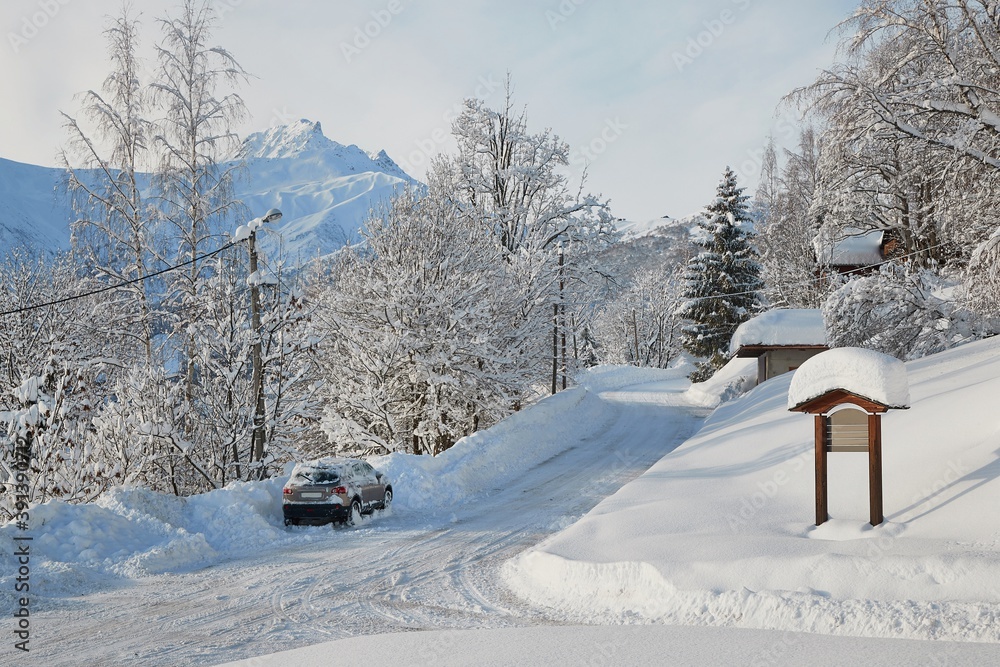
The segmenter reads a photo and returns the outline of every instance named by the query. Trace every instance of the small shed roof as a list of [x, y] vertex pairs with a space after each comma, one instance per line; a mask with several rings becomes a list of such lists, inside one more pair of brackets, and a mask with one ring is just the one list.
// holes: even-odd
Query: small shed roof
[[862, 403], [851, 398], [865, 400], [882, 407], [881, 411], [892, 408], [907, 409], [910, 400], [906, 367], [903, 362], [891, 356], [870, 350], [857, 348], [838, 348], [823, 352], [805, 361], [793, 375], [788, 395], [788, 410], [808, 411], [809, 404], [829, 394], [840, 392], [844, 402]]
[[815, 247], [818, 262], [822, 265], [833, 266], [868, 266], [883, 263], [882, 246], [884, 235], [884, 230], [848, 232], [846, 236], [832, 241], [821, 236], [816, 238]]
[[766, 312], [751, 319], [739, 326], [731, 339], [730, 352], [731, 356], [746, 357], [759, 356], [769, 349], [780, 348], [815, 349], [823, 349], [827, 347], [827, 336], [820, 309], [780, 309]]

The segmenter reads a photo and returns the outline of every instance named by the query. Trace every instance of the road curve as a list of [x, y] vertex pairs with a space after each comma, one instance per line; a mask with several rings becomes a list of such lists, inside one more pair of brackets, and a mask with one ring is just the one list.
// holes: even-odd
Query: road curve
[[120, 587], [76, 597], [51, 599], [33, 618], [35, 632], [30, 664], [61, 665], [204, 665], [257, 656], [343, 637], [410, 630], [511, 627], [554, 623], [540, 610], [530, 607], [505, 589], [499, 569], [509, 559], [573, 522], [693, 434], [705, 414], [683, 405], [676, 394], [656, 386], [641, 386], [600, 394], [612, 417], [600, 431], [589, 434], [507, 486], [484, 493], [473, 503], [428, 515], [397, 508], [352, 528], [311, 527], [316, 539], [309, 544], [279, 547], [197, 571], [150, 576], [122, 581]]

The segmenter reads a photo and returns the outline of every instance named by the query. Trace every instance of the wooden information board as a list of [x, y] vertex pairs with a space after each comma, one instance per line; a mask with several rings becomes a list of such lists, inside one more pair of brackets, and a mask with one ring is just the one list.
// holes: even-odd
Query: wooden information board
[[869, 452], [869, 414], [860, 410], [848, 408], [837, 411], [827, 417], [826, 423], [827, 433], [827, 452]]

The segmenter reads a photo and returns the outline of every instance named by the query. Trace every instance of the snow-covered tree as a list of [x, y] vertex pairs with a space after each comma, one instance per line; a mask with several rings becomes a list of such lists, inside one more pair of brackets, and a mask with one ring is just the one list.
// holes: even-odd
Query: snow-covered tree
[[27, 375], [11, 394], [12, 410], [4, 413], [5, 433], [0, 440], [4, 460], [0, 465], [0, 475], [10, 481], [13, 467], [8, 463], [20, 442], [30, 451], [29, 476], [30, 482], [29, 502], [42, 502], [53, 497], [69, 501], [90, 501], [106, 488], [101, 468], [96, 464], [86, 440], [92, 409], [93, 390], [88, 385], [95, 381], [97, 362], [76, 360], [75, 345], [53, 340], [48, 341], [49, 357], [39, 375]]
[[254, 336], [250, 326], [246, 266], [239, 252], [235, 248], [211, 258], [205, 284], [206, 306], [200, 319], [190, 324], [194, 338], [199, 341], [196, 358], [201, 386], [196, 401], [185, 398], [183, 382], [167, 374], [161, 365], [137, 364], [114, 384], [114, 399], [104, 402], [94, 418], [93, 448], [106, 461], [116, 483], [141, 483], [157, 490], [185, 495], [223, 486], [231, 481], [256, 479], [295, 458], [308, 442], [310, 425], [316, 431], [318, 406], [306, 319], [308, 314], [294, 286], [284, 285], [281, 273], [264, 281], [261, 331], [265, 406], [265, 458], [252, 460], [250, 433], [253, 428], [254, 408], [250, 362]]
[[972, 256], [966, 276], [965, 284], [971, 308], [983, 317], [994, 322], [989, 329], [993, 333], [997, 332], [997, 324], [1000, 324], [1000, 228], [976, 249]]
[[116, 312], [112, 304], [122, 295], [109, 292], [72, 299], [100, 285], [94, 279], [79, 278], [67, 254], [48, 260], [19, 258], [0, 265], [0, 309], [8, 313], [0, 321], [0, 337], [6, 365], [0, 395], [0, 483], [9, 483], [13, 469], [12, 457], [19, 442], [29, 442], [31, 490], [30, 498], [34, 503], [57, 497], [69, 501], [89, 501], [108, 485], [103, 463], [87, 438], [94, 411], [111, 397], [114, 376], [123, 368], [122, 355], [135, 347], [115, 334], [121, 325], [108, 317]]
[[[279, 257], [269, 263], [264, 256], [256, 280], [261, 291], [261, 326], [258, 334], [261, 342], [261, 379], [264, 402], [264, 450], [262, 459], [242, 468], [244, 479], [258, 478], [281, 470], [284, 463], [301, 456], [301, 452], [311, 448], [323, 440], [320, 425], [323, 379], [316, 364], [317, 342], [310, 327], [315, 315], [315, 305], [305, 297], [305, 276], [287, 267], [279, 246]], [[248, 343], [253, 344], [256, 338], [251, 333]], [[247, 450], [252, 456], [252, 447]]]
[[473, 98], [466, 101], [462, 112], [454, 122], [452, 130], [458, 144], [458, 152], [454, 159], [458, 180], [455, 196], [463, 203], [462, 209], [467, 216], [488, 227], [509, 254], [523, 249], [532, 252], [554, 252], [560, 242], [564, 245], [577, 244], [587, 247], [614, 237], [614, 225], [605, 203], [595, 196], [583, 193], [583, 182], [575, 192], [566, 173], [570, 150], [569, 145], [549, 130], [534, 134], [529, 131], [526, 111], [515, 111], [510, 82], [508, 79], [504, 106], [498, 110], [491, 109], [481, 100]]
[[667, 368], [680, 354], [680, 335], [681, 321], [677, 314], [682, 288], [681, 267], [664, 266], [657, 269], [643, 270], [634, 276], [630, 284], [603, 307], [594, 324], [596, 334], [600, 341], [600, 360], [605, 363]]
[[1000, 29], [994, 4], [972, 0], [912, 2], [908, 0], [864, 0], [847, 26], [855, 31], [845, 42], [846, 59], [825, 72], [806, 92], [811, 105], [826, 121], [821, 162], [821, 194], [829, 225], [892, 230], [909, 259], [926, 267], [954, 262], [964, 266], [975, 247], [995, 229], [1000, 181], [1000, 91], [998, 44]]
[[593, 251], [617, 240], [618, 235], [606, 201], [584, 192], [585, 182], [572, 189], [566, 169], [569, 163], [569, 146], [549, 129], [536, 133], [529, 132], [526, 111], [516, 112], [508, 79], [504, 104], [498, 111], [490, 108], [480, 99], [467, 99], [463, 111], [453, 123], [453, 132], [458, 144], [458, 154], [449, 160], [450, 196], [457, 203], [460, 214], [494, 234], [510, 263], [529, 266], [527, 272], [506, 272], [511, 289], [525, 294], [526, 316], [537, 320], [532, 328], [544, 332], [534, 343], [539, 373], [565, 376], [572, 373], [568, 340], [592, 319], [594, 309], [590, 297], [602, 281], [581, 260]]
[[768, 145], [762, 170], [762, 178], [754, 199], [754, 215], [765, 295], [769, 303], [777, 307], [808, 308], [818, 307], [825, 297], [823, 284], [816, 280], [819, 273], [816, 255], [812, 242], [818, 231], [820, 220], [814, 204], [818, 173], [818, 138], [813, 128], [807, 127], [801, 132], [798, 152], [784, 150], [784, 166], [779, 166], [773, 142]]
[[115, 305], [120, 316], [123, 308], [135, 314], [135, 322], [126, 322], [121, 334], [135, 341], [148, 359], [152, 359], [154, 307], [146, 281], [130, 282], [148, 273], [152, 262], [151, 211], [143, 196], [142, 171], [149, 167], [149, 131], [147, 98], [140, 77], [139, 57], [137, 52], [139, 25], [127, 5], [119, 18], [113, 19], [104, 34], [108, 41], [111, 71], [103, 83], [102, 94], [91, 89], [82, 96], [83, 113], [94, 129], [92, 135], [73, 117], [63, 114], [69, 135], [69, 146], [62, 154], [62, 161], [67, 171], [67, 182], [78, 217], [72, 227], [74, 249], [97, 276], [114, 284], [126, 284], [120, 290], [123, 296]]
[[962, 308], [959, 302], [938, 295], [942, 290], [955, 291], [955, 281], [947, 281], [929, 270], [889, 263], [882, 266], [878, 274], [850, 280], [829, 296], [822, 308], [830, 344], [836, 347], [866, 347], [906, 360], [919, 358], [954, 346], [978, 336], [976, 318]]
[[523, 331], [535, 322], [524, 314], [534, 308], [507, 273], [525, 270], [518, 255], [506, 259], [504, 246], [478, 221], [469, 219], [439, 187], [439, 176], [432, 174], [429, 194], [421, 199], [412, 191], [401, 193], [391, 204], [370, 216], [363, 245], [340, 251], [320, 283], [316, 321], [325, 338], [321, 350], [328, 399], [325, 426], [334, 452], [406, 451], [423, 454], [437, 454], [451, 446], [459, 438], [491, 424], [507, 414], [522, 397], [534, 369], [527, 346], [534, 338]]
[[196, 360], [198, 345], [188, 325], [197, 321], [208, 306], [203, 289], [211, 267], [198, 258], [222, 244], [221, 223], [233, 214], [243, 212], [240, 203], [233, 198], [234, 162], [223, 162], [232, 155], [240, 142], [232, 127], [246, 116], [245, 106], [239, 95], [231, 89], [245, 82], [247, 74], [230, 53], [210, 42], [217, 18], [212, 4], [206, 1], [184, 0], [176, 16], [159, 19], [164, 36], [157, 48], [159, 70], [151, 88], [153, 100], [162, 109], [163, 117], [158, 121], [154, 139], [162, 159], [157, 172], [160, 214], [167, 224], [165, 260], [171, 263], [189, 262], [184, 271], [172, 273], [167, 302], [173, 315], [173, 338], [179, 350], [185, 377], [185, 394], [189, 400], [195, 399], [198, 374]]
[[191, 404], [183, 399], [183, 385], [167, 374], [162, 367], [137, 365], [117, 380], [115, 400], [106, 402], [94, 417], [93, 447], [106, 463], [110, 481], [123, 484], [139, 484], [157, 491], [179, 495], [189, 495], [221, 486], [211, 466], [211, 449], [197, 440], [204, 432], [192, 433], [189, 427]]
[[685, 284], [684, 301], [678, 311], [679, 315], [690, 322], [682, 331], [683, 348], [691, 354], [703, 360], [692, 375], [692, 379], [703, 380], [710, 376], [728, 360], [729, 342], [737, 326], [761, 310], [761, 267], [752, 240], [751, 221], [744, 189], [738, 186], [735, 173], [727, 167], [717, 190], [717, 199], [706, 208], [706, 218], [698, 224], [702, 235], [696, 241], [703, 251], [688, 261], [684, 276]]

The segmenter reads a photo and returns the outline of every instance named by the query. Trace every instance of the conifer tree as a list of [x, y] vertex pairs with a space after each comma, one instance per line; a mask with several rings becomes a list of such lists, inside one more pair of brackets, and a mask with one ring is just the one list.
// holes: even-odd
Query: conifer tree
[[680, 317], [690, 321], [682, 330], [682, 345], [687, 352], [703, 360], [691, 377], [695, 381], [705, 380], [725, 364], [729, 356], [730, 339], [738, 326], [762, 309], [759, 291], [763, 286], [757, 252], [752, 244], [751, 220], [743, 187], [738, 187], [735, 173], [728, 166], [718, 187], [716, 200], [706, 208], [705, 220], [698, 222], [702, 232], [697, 244], [704, 250], [689, 261], [684, 277], [686, 284], [684, 296], [687, 300], [679, 310]]

